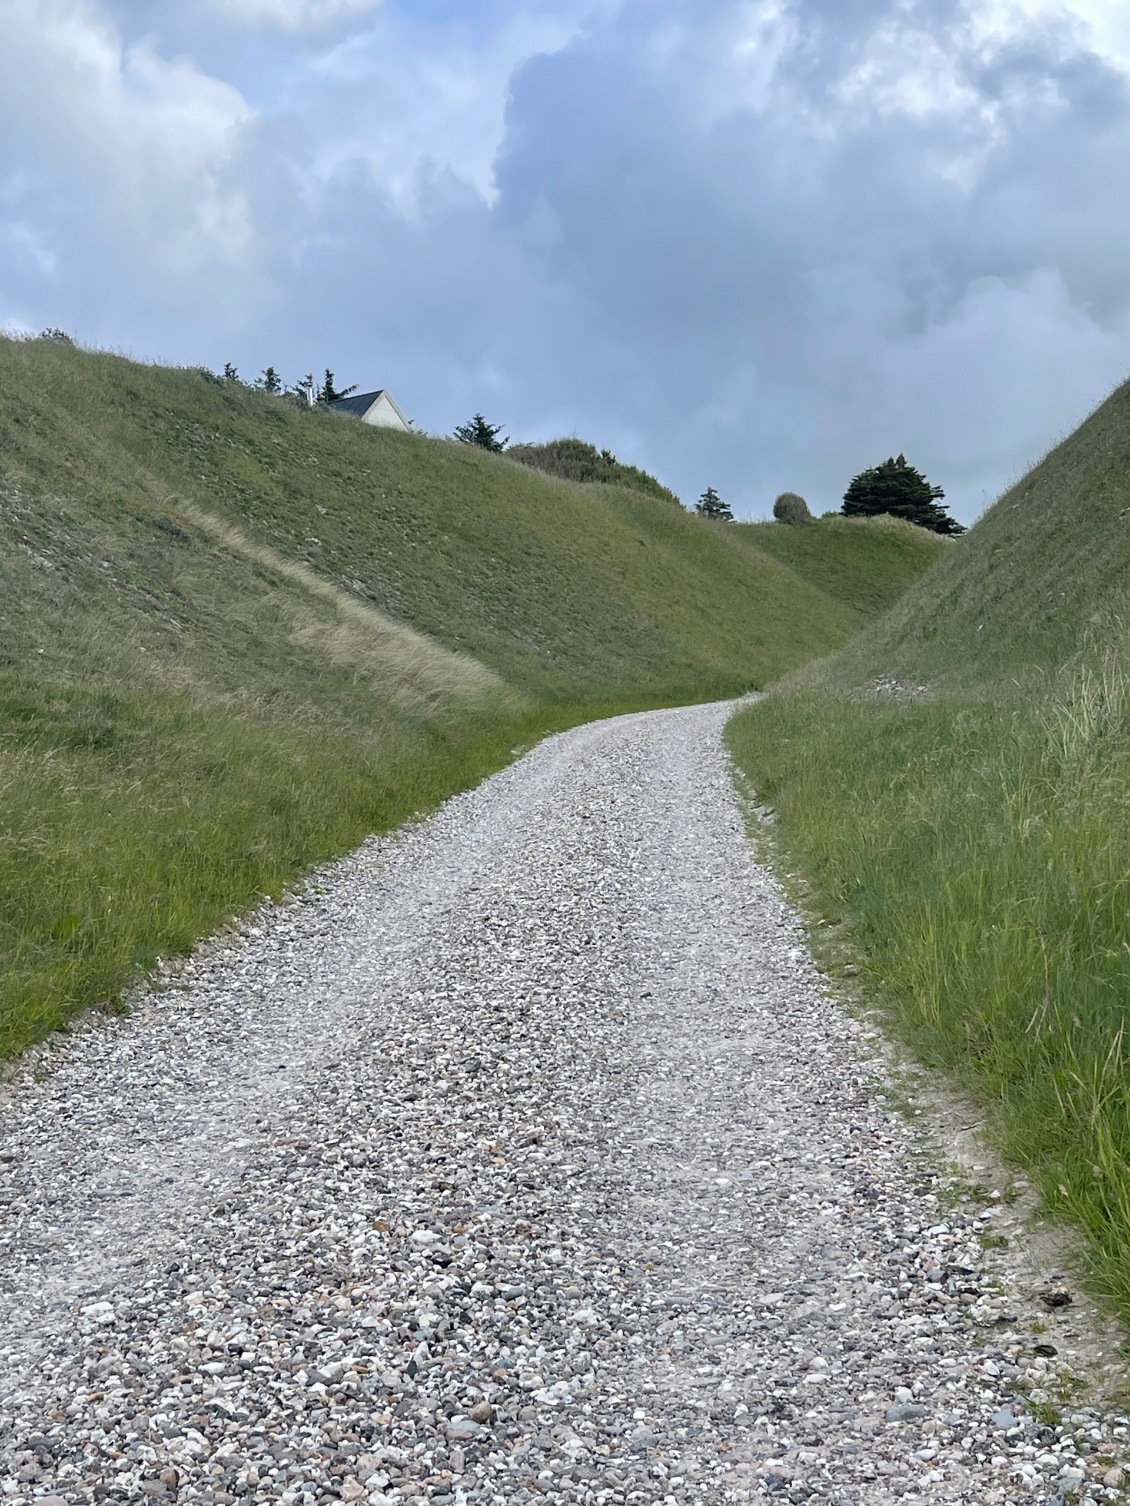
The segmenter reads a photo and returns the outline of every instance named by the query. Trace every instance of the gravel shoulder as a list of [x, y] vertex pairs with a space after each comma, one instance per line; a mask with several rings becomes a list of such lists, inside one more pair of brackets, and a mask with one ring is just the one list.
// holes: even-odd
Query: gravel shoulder
[[1102, 1352], [1087, 1304], [1048, 1307], [1043, 1275], [1016, 1250], [1025, 1233], [1000, 1184], [977, 1192], [948, 1168], [945, 1140], [892, 1102], [890, 1068], [874, 1035], [830, 996], [773, 876], [755, 861], [720, 741], [727, 705], [623, 717], [558, 736], [426, 821], [369, 845], [237, 935], [212, 944], [127, 1018], [53, 1042], [10, 1080], [0, 1110], [0, 1488], [7, 1502], [132, 1502], [603, 1502], [1028, 1503], [1118, 1499], [1128, 1420], [1095, 1398], [1122, 1373]]

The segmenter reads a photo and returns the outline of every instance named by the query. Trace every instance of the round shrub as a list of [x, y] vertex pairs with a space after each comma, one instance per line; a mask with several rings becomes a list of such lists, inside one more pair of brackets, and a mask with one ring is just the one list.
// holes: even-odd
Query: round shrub
[[813, 520], [805, 499], [797, 493], [785, 491], [777, 497], [773, 505], [773, 516], [779, 522], [791, 525], [799, 525]]

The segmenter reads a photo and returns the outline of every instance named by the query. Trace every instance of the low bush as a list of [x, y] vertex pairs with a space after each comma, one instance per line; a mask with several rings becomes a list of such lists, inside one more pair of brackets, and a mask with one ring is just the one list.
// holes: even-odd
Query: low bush
[[789, 525], [799, 525], [812, 521], [812, 515], [804, 498], [796, 493], [787, 491], [778, 495], [773, 504], [773, 516], [779, 522]]
[[681, 506], [678, 497], [655, 478], [639, 468], [622, 463], [607, 449], [597, 451], [595, 446], [575, 437], [567, 437], [540, 444], [521, 444], [511, 446], [507, 452], [509, 458], [547, 474], [582, 483], [600, 483], [627, 487]]

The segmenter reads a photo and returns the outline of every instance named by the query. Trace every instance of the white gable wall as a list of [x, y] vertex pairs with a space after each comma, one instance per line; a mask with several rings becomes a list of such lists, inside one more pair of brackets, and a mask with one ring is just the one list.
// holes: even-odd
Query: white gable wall
[[407, 431], [408, 427], [403, 421], [386, 393], [382, 392], [377, 399], [364, 414], [363, 421], [367, 424]]

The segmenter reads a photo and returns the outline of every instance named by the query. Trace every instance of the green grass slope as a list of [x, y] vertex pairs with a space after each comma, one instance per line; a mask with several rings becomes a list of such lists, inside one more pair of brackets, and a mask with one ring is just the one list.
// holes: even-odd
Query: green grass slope
[[1118, 607], [1130, 583], [1130, 381], [1117, 389], [1087, 420], [1006, 493], [973, 529], [947, 550], [938, 568], [907, 592], [892, 611], [842, 653], [812, 669], [809, 683], [856, 683], [879, 671], [945, 688], [969, 688], [1017, 677], [1032, 680], [1062, 664], [1081, 644], [1088, 625]]
[[[778, 810], [775, 842], [790, 871], [801, 875], [831, 962], [861, 961], [872, 994], [922, 1059], [953, 1071], [982, 1100], [1006, 1151], [1035, 1176], [1050, 1207], [1076, 1220], [1089, 1236], [1094, 1275], [1130, 1317], [1130, 1057], [1124, 1032], [1130, 979], [1130, 643], [1124, 605], [1129, 578], [1130, 387], [1123, 387], [1017, 485], [874, 625], [841, 651], [788, 677], [778, 693], [730, 724], [731, 747], [760, 795]], [[875, 693], [892, 678], [903, 683], [904, 694]]]
[[861, 626], [886, 611], [950, 549], [950, 540], [892, 517], [854, 518], [830, 515], [795, 527], [772, 522], [736, 525], [740, 534], [752, 540], [756, 547], [780, 561], [810, 583], [857, 614]]
[[605, 712], [732, 694], [766, 681], [842, 642], [866, 620], [866, 609], [754, 544], [744, 531], [706, 523], [636, 491], [558, 481], [466, 446], [368, 428], [189, 371], [154, 368], [45, 341], [0, 343], [0, 1051], [14, 1051], [83, 1006], [115, 999], [132, 977], [293, 882], [302, 872], [477, 780], [548, 730]]
[[[372, 429], [323, 412], [305, 413], [242, 387], [210, 383], [197, 373], [148, 367], [35, 342], [2, 346], [0, 439], [9, 494], [26, 491], [35, 504], [21, 521], [29, 546], [52, 553], [50, 597], [62, 608], [44, 650], [57, 658], [71, 633], [64, 625], [101, 570], [133, 592], [135, 575], [160, 599], [159, 574], [201, 558], [199, 534], [183, 505], [238, 528], [253, 542], [301, 565], [455, 652], [472, 655], [526, 694], [576, 702], [598, 696], [727, 694], [773, 677], [851, 634], [862, 614], [729, 531], [627, 490], [555, 482], [473, 448]], [[117, 591], [99, 608], [132, 623], [146, 615]], [[114, 558], [86, 560], [101, 541]], [[39, 601], [23, 615], [33, 635]], [[12, 645], [17, 658], [32, 645], [25, 636]], [[20, 632], [19, 618], [3, 622], [5, 633]]]

